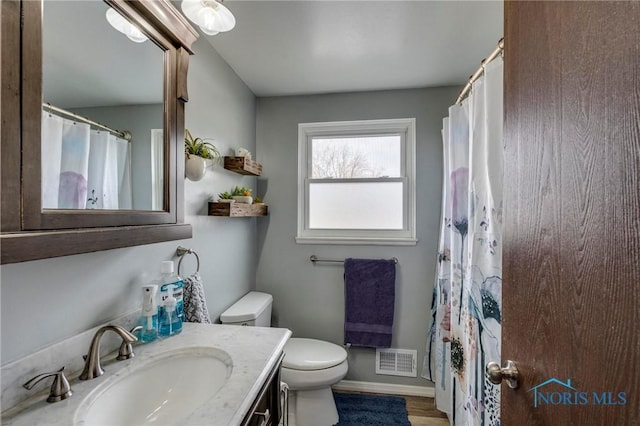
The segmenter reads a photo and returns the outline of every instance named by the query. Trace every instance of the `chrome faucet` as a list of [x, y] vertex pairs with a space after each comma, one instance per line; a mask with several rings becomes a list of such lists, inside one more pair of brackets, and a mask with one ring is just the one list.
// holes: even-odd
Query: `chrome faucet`
[[90, 345], [89, 351], [85, 358], [85, 363], [83, 371], [78, 379], [83, 380], [89, 380], [100, 376], [105, 373], [101, 366], [100, 359], [100, 341], [102, 336], [105, 332], [110, 330], [116, 332], [123, 340], [117, 359], [122, 360], [132, 358], [134, 354], [130, 344], [138, 340], [135, 336], [122, 327], [115, 325], [106, 325], [97, 330]]

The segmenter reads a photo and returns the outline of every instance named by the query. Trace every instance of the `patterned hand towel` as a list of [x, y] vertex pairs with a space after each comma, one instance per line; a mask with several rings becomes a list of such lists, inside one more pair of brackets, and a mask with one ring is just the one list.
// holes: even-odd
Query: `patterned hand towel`
[[394, 261], [382, 259], [355, 259], [347, 258], [345, 262], [345, 309], [344, 342], [357, 346], [387, 348], [391, 346], [395, 298], [395, 282], [396, 266]]
[[184, 293], [183, 297], [184, 309], [184, 317], [186, 322], [203, 323], [210, 324], [211, 322], [208, 310], [201, 278], [198, 271], [191, 276], [184, 278]]

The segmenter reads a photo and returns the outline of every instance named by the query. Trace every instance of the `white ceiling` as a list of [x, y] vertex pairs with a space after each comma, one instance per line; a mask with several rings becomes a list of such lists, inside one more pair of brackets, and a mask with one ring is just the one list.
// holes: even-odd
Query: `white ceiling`
[[[370, 0], [348, 1], [292, 0], [282, 1], [260, 0], [226, 0], [225, 4], [237, 18], [234, 30], [214, 36], [203, 35], [257, 96], [272, 96], [441, 86], [464, 84], [480, 63], [495, 47], [503, 32], [503, 1], [432, 1]], [[45, 51], [45, 101], [64, 107], [157, 103], [162, 99], [162, 53], [150, 41], [140, 44], [132, 42], [109, 26], [104, 16], [107, 6], [102, 0], [85, 1], [46, 1], [44, 17]], [[149, 67], [150, 71], [136, 72], [144, 64]], [[175, 0], [174, 5], [180, 10], [180, 0]]]
[[257, 96], [291, 95], [441, 86], [463, 84], [479, 65], [481, 60], [494, 50], [503, 33], [503, 1], [402, 1], [398, 0], [322, 1], [291, 0], [287, 1], [256, 1], [228, 0], [223, 4], [236, 16], [237, 24], [233, 30], [214, 36], [203, 35]]

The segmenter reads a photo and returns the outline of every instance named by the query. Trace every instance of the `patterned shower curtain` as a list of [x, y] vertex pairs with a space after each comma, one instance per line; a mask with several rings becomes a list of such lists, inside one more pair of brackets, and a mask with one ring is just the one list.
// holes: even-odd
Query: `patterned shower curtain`
[[449, 107], [449, 117], [443, 120], [443, 139], [444, 169], [441, 228], [432, 309], [432, 325], [427, 345], [428, 357], [425, 361], [423, 376], [435, 383], [437, 408], [448, 414], [451, 424], [458, 426], [483, 425], [498, 425], [500, 421], [500, 388], [488, 382], [484, 374], [485, 365], [491, 361], [500, 362], [502, 300], [501, 295], [502, 273], [502, 180], [503, 172], [502, 113], [503, 58], [499, 57], [486, 65], [484, 75], [473, 84], [471, 95], [460, 104]]

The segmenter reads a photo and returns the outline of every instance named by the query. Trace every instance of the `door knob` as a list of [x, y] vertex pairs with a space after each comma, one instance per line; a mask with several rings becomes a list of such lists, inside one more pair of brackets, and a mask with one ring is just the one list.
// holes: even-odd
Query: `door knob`
[[486, 367], [486, 375], [489, 380], [490, 381], [495, 384], [500, 384], [504, 379], [510, 388], [514, 389], [518, 388], [520, 376], [515, 362], [510, 360], [506, 360], [505, 367], [501, 368], [499, 364], [495, 362], [489, 362]]

